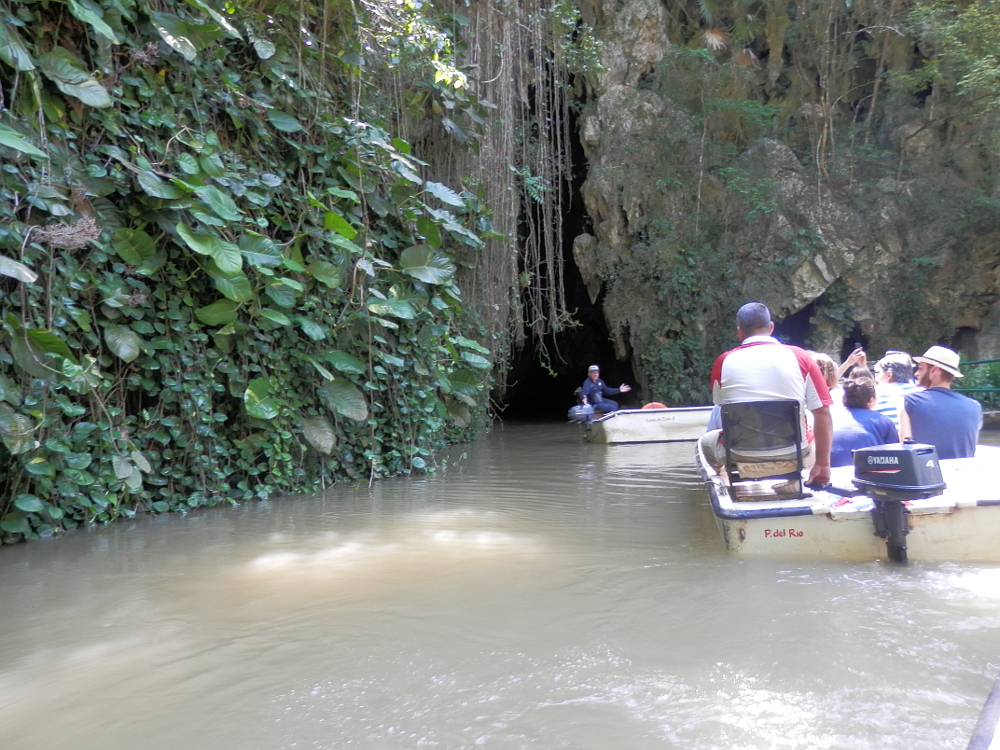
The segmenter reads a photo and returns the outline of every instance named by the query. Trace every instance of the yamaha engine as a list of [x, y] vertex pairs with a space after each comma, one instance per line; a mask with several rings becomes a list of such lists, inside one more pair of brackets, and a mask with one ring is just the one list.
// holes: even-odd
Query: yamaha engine
[[903, 443], [875, 446], [854, 451], [855, 485], [874, 501], [873, 517], [877, 535], [886, 539], [888, 557], [904, 563], [907, 558], [906, 537], [909, 529], [905, 501], [937, 496], [945, 489], [936, 448], [931, 445], [915, 443]]

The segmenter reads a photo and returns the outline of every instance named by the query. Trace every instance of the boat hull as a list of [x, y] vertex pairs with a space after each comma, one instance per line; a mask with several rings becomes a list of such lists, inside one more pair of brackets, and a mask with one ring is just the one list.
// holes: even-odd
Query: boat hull
[[[811, 498], [792, 500], [765, 499], [750, 501], [734, 500], [725, 483], [710, 466], [698, 446], [696, 450], [699, 470], [706, 482], [712, 508], [726, 549], [731, 553], [749, 557], [850, 560], [861, 561], [888, 558], [885, 540], [875, 535], [872, 500], [863, 496], [845, 498], [833, 492], [815, 491]], [[1000, 461], [1000, 448], [979, 445], [976, 458], [941, 461], [941, 468], [947, 487], [941, 495], [911, 502], [907, 506], [908, 534], [906, 538], [907, 556], [909, 560], [1000, 562], [1000, 492], [989, 479]], [[852, 466], [834, 470], [833, 485], [851, 489]]]
[[674, 407], [659, 409], [642, 409], [620, 410], [596, 419], [588, 426], [586, 436], [589, 442], [607, 444], [686, 441], [698, 440], [706, 430], [713, 406], [696, 407]]

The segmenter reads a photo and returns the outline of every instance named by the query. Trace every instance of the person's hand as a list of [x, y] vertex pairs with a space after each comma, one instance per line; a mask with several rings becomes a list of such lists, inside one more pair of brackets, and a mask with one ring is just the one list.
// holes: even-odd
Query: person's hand
[[867, 356], [865, 351], [861, 346], [852, 352], [848, 357], [846, 361], [847, 364], [858, 366], [862, 368], [866, 368]]
[[819, 464], [815, 464], [810, 471], [809, 479], [807, 481], [807, 485], [815, 485], [824, 486], [830, 484], [831, 480], [831, 469], [829, 465], [824, 466]]
[[630, 391], [631, 390], [630, 386], [626, 385], [627, 384], [622, 384], [619, 389], [621, 393], [625, 393]]

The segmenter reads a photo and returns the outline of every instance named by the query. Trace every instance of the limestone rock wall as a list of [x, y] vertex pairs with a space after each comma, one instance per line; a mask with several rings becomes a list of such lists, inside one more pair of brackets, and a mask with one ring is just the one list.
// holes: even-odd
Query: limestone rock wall
[[[674, 403], [704, 399], [708, 365], [718, 352], [733, 344], [733, 313], [745, 300], [764, 300], [779, 320], [797, 316], [813, 347], [838, 357], [845, 342], [861, 339], [877, 354], [888, 348], [921, 350], [938, 341], [960, 347], [967, 358], [1000, 357], [1000, 212], [991, 202], [997, 191], [981, 135], [994, 124], [982, 119], [959, 128], [910, 98], [882, 96], [877, 118], [864, 133], [858, 126], [860, 104], [851, 112], [834, 110], [822, 90], [806, 84], [818, 53], [783, 40], [777, 54], [761, 41], [748, 59], [769, 55], [768, 61], [734, 66], [735, 50], [717, 55], [699, 48], [700, 37], [678, 21], [681, 6], [645, 0], [587, 0], [583, 17], [598, 29], [604, 44], [604, 71], [588, 78], [588, 101], [578, 126], [589, 169], [582, 193], [592, 228], [575, 239], [572, 252], [593, 301], [602, 306], [619, 359], [629, 358], [647, 398]], [[771, 106], [772, 120], [753, 130], [751, 105]]]

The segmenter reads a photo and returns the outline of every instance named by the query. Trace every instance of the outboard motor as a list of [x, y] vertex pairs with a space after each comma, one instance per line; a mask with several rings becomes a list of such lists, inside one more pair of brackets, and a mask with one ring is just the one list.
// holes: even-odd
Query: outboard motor
[[594, 407], [589, 404], [582, 404], [571, 407], [568, 413], [568, 419], [572, 422], [577, 422], [584, 425], [589, 425], [594, 417]]
[[874, 503], [873, 518], [877, 535], [886, 539], [888, 556], [893, 560], [903, 562], [907, 560], [906, 536], [909, 531], [905, 501], [931, 497], [939, 494], [945, 489], [936, 448], [931, 445], [915, 443], [902, 443], [869, 447], [854, 451], [855, 485], [865, 494], [871, 497]]

